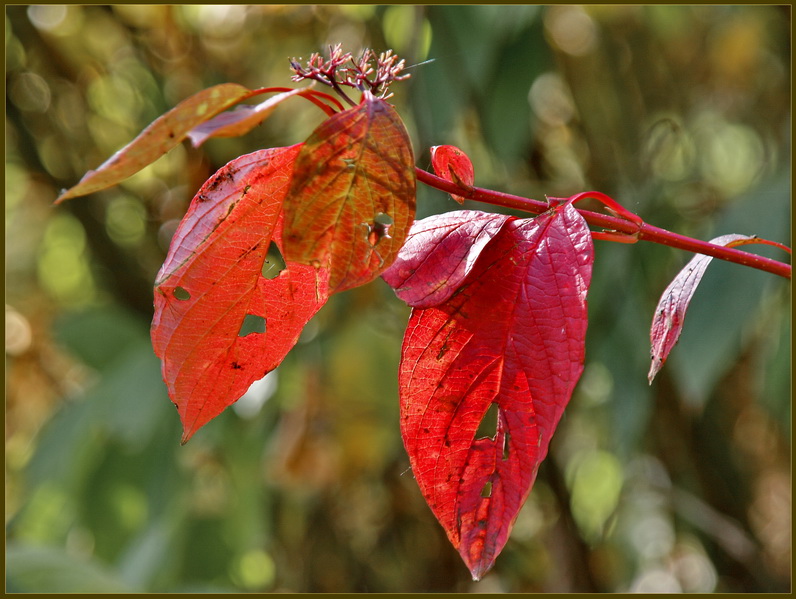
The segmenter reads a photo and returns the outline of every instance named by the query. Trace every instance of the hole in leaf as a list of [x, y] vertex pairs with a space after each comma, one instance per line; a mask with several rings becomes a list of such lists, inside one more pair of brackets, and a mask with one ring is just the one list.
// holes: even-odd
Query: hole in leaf
[[367, 239], [372, 246], [376, 246], [383, 238], [390, 239], [389, 230], [395, 221], [387, 213], [377, 213], [372, 224], [363, 223], [367, 230]]
[[266, 329], [265, 319], [263, 317], [251, 314], [247, 314], [244, 319], [239, 330], [238, 335], [240, 338], [254, 333], [264, 333]]
[[178, 300], [183, 301], [188, 301], [191, 297], [190, 293], [182, 287], [177, 286], [173, 291], [174, 297]]
[[509, 448], [510, 434], [507, 432], [505, 432], [503, 442], [503, 449], [502, 460], [509, 460]]
[[494, 438], [497, 431], [498, 407], [497, 403], [492, 403], [483, 417], [476, 432], [475, 439], [484, 438]]
[[267, 279], [273, 279], [277, 277], [281, 271], [286, 268], [286, 263], [277, 245], [274, 241], [271, 241], [265, 260], [264, 260], [261, 272], [262, 276]]
[[481, 497], [490, 497], [492, 492], [492, 483], [491, 481], [487, 481], [484, 485], [481, 491]]
[[394, 224], [394, 221], [391, 216], [385, 213], [379, 213], [374, 217], [374, 222], [379, 225], [386, 226], [390, 226]]

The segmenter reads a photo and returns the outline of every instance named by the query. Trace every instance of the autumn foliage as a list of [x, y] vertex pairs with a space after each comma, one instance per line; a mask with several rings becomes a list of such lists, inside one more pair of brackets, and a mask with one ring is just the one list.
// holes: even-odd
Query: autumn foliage
[[[433, 175], [416, 168], [410, 139], [397, 111], [388, 103], [390, 83], [404, 78], [402, 62], [389, 52], [378, 56], [368, 51], [357, 61], [336, 46], [327, 60], [315, 54], [304, 67], [293, 60], [294, 79], [330, 85], [337, 97], [307, 87], [250, 89], [234, 84], [221, 84], [190, 97], [149, 126], [141, 135], [59, 198], [58, 202], [114, 185], [147, 165], [187, 138], [197, 146], [211, 138], [245, 134], [293, 96], [312, 102], [328, 116], [305, 141], [286, 147], [259, 150], [228, 162], [199, 189], [174, 236], [154, 287], [155, 316], [151, 327], [152, 345], [162, 364], [162, 375], [183, 424], [183, 443], [245, 393], [251, 384], [279, 366], [307, 323], [333, 294], [363, 285], [381, 276], [412, 309], [403, 343], [399, 373], [401, 433], [420, 491], [476, 580], [493, 566], [530, 491], [557, 425], [583, 371], [587, 322], [587, 299], [594, 256], [592, 237], [631, 243], [644, 238], [790, 275], [790, 267], [729, 248], [763, 240], [733, 234], [708, 243], [688, 240], [650, 226], [603, 194], [588, 192], [538, 203], [474, 188], [474, 167], [464, 152], [449, 145], [431, 148]], [[653, 318], [651, 380], [666, 360], [682, 328], [687, 306], [711, 257], [699, 255], [667, 289]], [[465, 209], [414, 221], [417, 178], [451, 193], [454, 200], [479, 199], [540, 214], [529, 219]], [[574, 204], [587, 196], [604, 203], [610, 215], [582, 212]], [[260, 105], [231, 107], [265, 93], [274, 94]], [[479, 437], [488, 413], [495, 414], [496, 428]], [[344, 88], [359, 92], [359, 101], [351, 101]]]

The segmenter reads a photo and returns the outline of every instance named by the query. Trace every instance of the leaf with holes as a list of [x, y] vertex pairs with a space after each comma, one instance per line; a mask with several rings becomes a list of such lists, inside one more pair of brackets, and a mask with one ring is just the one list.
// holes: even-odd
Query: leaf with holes
[[[650, 384], [665, 362], [670, 352], [677, 342], [684, 326], [684, 319], [691, 300], [713, 257], [705, 255], [696, 255], [678, 274], [664, 291], [655, 310], [650, 332], [651, 346], [651, 365], [648, 375], [648, 380]], [[731, 247], [753, 243], [771, 243], [758, 238], [736, 234], [727, 234], [711, 240], [710, 243]]]
[[480, 253], [508, 219], [507, 215], [489, 214], [478, 211], [460, 210], [453, 212], [435, 215], [413, 223], [405, 243], [393, 265], [382, 274], [383, 279], [394, 289], [398, 297], [413, 307], [430, 307], [446, 300], [456, 291], [472, 269]]
[[330, 271], [330, 290], [336, 292], [362, 285], [372, 280], [391, 265], [404, 241], [414, 218], [416, 185], [411, 144], [401, 119], [390, 105], [366, 92], [360, 104], [328, 119], [317, 128], [306, 142], [296, 161], [294, 179], [285, 204], [284, 242], [286, 259], [302, 263], [327, 266]]
[[[400, 371], [402, 436], [414, 473], [424, 497], [477, 581], [489, 570], [505, 544], [518, 513], [530, 491], [552, 435], [582, 371], [587, 320], [586, 298], [594, 255], [590, 233], [581, 215], [568, 202], [534, 219], [508, 219], [480, 253], [478, 259], [457, 291], [440, 305], [412, 311], [403, 344]], [[491, 437], [476, 438], [476, 432], [493, 404], [497, 406], [497, 425]]]
[[[474, 181], [474, 169], [472, 163], [467, 155], [457, 147], [449, 145], [431, 147], [431, 152], [432, 166], [436, 174], [440, 177], [456, 184], [464, 189], [468, 189], [472, 188]], [[465, 198], [459, 195], [451, 194], [451, 197], [460, 204], [464, 204]]]
[[183, 426], [183, 442], [187, 441], [198, 429], [242, 396], [251, 384], [278, 366], [296, 342], [303, 327], [327, 299], [328, 271], [288, 261], [280, 272], [274, 273], [266, 261], [279, 256], [281, 243], [280, 232], [283, 201], [290, 184], [293, 164], [302, 146], [263, 150], [237, 158], [221, 169], [202, 186], [177, 230], [155, 286], [155, 313], [151, 333], [155, 352], [162, 361], [162, 372], [172, 400], [177, 406]]

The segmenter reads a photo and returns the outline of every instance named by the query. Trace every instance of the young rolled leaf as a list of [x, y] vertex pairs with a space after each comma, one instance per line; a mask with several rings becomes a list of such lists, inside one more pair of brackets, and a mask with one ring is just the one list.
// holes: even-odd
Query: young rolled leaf
[[[201, 427], [242, 396], [251, 384], [275, 368], [296, 342], [303, 327], [327, 299], [327, 270], [287, 261], [283, 271], [273, 278], [264, 277], [264, 263], [273, 245], [281, 247], [280, 230], [283, 201], [290, 184], [293, 165], [301, 145], [291, 147], [263, 150], [237, 158], [218, 171], [199, 191], [174, 236], [167, 258], [158, 275], [155, 290], [155, 313], [151, 333], [155, 353], [162, 359], [162, 372], [171, 399], [177, 407], [183, 426], [183, 444]], [[254, 333], [245, 328], [254, 321]]]
[[[474, 169], [472, 163], [467, 155], [457, 147], [449, 145], [431, 147], [432, 167], [438, 176], [454, 183], [465, 189], [471, 188], [474, 182]], [[460, 204], [464, 204], [465, 198], [459, 195], [451, 194], [451, 197]]]
[[413, 224], [403, 247], [392, 266], [383, 273], [382, 277], [395, 291], [398, 297], [412, 307], [430, 307], [446, 300], [456, 291], [472, 269], [481, 251], [497, 233], [509, 217], [505, 215], [484, 213], [479, 211], [460, 210], [428, 217]]
[[366, 92], [360, 105], [333, 116], [320, 125], [305, 143], [296, 161], [293, 182], [285, 204], [284, 242], [286, 260], [328, 267], [330, 274], [330, 290], [336, 292], [362, 285], [372, 280], [393, 263], [414, 219], [416, 186], [412, 148], [407, 132], [399, 116], [390, 105]]
[[[682, 331], [687, 310], [691, 300], [708, 266], [713, 258], [709, 256], [700, 254], [691, 259], [672, 281], [663, 293], [655, 310], [650, 331], [651, 347], [651, 365], [648, 375], [648, 380], [650, 384], [665, 362], [670, 352], [677, 342]], [[757, 238], [736, 234], [727, 234], [711, 240], [710, 243], [731, 247], [751, 243], [763, 242]]]
[[[568, 202], [534, 219], [508, 219], [481, 252], [469, 274], [455, 293], [440, 305], [412, 311], [403, 344], [399, 376], [401, 395], [401, 432], [412, 468], [424, 497], [476, 581], [489, 570], [505, 544], [518, 513], [530, 491], [552, 435], [582, 371], [587, 321], [586, 296], [591, 276], [593, 249], [590, 233], [581, 215]], [[476, 439], [476, 432], [493, 403], [497, 409], [497, 428], [491, 436]]]

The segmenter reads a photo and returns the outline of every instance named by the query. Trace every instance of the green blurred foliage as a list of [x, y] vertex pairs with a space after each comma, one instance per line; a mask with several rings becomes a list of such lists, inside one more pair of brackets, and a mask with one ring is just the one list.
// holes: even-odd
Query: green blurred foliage
[[[397, 363], [408, 310], [381, 281], [335, 297], [310, 324], [284, 364], [184, 446], [148, 338], [153, 280], [172, 234], [196, 189], [223, 163], [258, 148], [292, 144], [305, 138], [324, 116], [301, 100], [281, 106], [271, 119], [241, 139], [213, 140], [199, 151], [184, 145], [116, 188], [52, 208], [52, 200], [180, 100], [210, 85], [230, 81], [252, 87], [290, 85], [288, 57], [303, 57], [339, 41], [349, 50], [393, 48], [413, 65], [411, 79], [395, 87], [394, 101], [411, 131], [419, 167], [429, 166], [429, 145], [456, 144], [473, 158], [478, 185], [539, 198], [599, 189], [658, 226], [704, 239], [726, 233], [754, 234], [790, 243], [790, 8], [765, 6], [76, 6], [7, 6], [6, 11], [6, 480], [7, 590], [14, 592], [113, 592], [296, 591], [301, 592], [788, 591], [791, 572], [790, 383], [790, 285], [771, 275], [729, 264], [712, 264], [692, 304], [682, 339], [655, 384], [648, 386], [648, 328], [658, 295], [690, 256], [661, 246], [597, 243], [586, 369], [511, 538], [491, 575], [474, 584], [420, 496], [398, 435]], [[419, 216], [458, 208], [444, 193], [419, 189]], [[782, 253], [767, 247], [755, 251], [782, 259]]]

